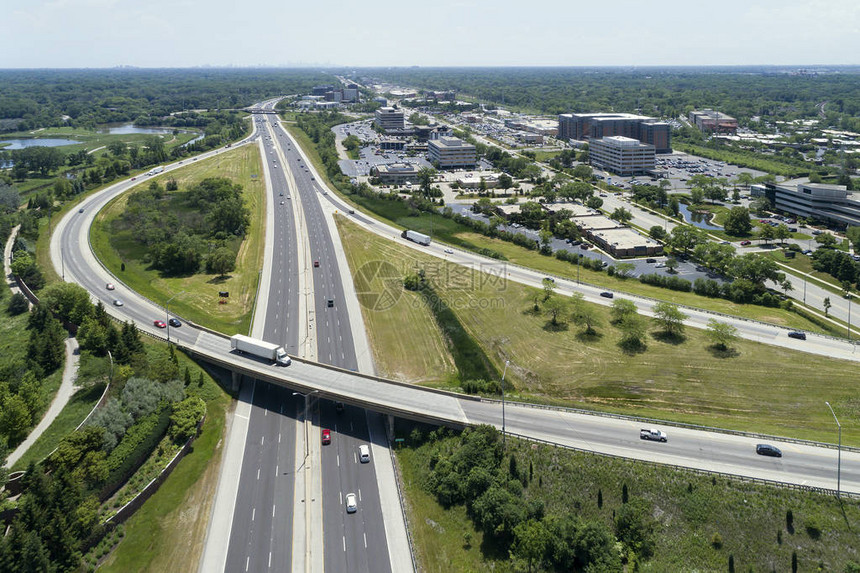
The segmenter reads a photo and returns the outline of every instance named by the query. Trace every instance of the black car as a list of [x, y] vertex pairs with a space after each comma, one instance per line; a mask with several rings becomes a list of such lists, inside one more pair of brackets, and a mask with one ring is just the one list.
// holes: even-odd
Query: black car
[[647, 258], [645, 262], [648, 263], [656, 263], [656, 259], [652, 258]]
[[181, 321], [176, 318], [171, 318], [168, 320], [168, 324], [173, 327], [179, 327], [182, 325]]
[[605, 292], [601, 292], [600, 295], [601, 297], [610, 298], [614, 298], [614, 294], [612, 292], [604, 291]]
[[774, 446], [767, 444], [758, 444], [756, 447], [756, 454], [761, 455], [775, 457], [782, 457], [782, 453], [780, 449]]
[[788, 337], [797, 339], [802, 340], [806, 340], [806, 334], [803, 332], [797, 331], [793, 331], [788, 333]]

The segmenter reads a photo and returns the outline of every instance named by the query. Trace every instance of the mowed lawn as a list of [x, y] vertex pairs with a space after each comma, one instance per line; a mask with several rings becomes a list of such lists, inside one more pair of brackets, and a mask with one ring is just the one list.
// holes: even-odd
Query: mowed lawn
[[[176, 315], [225, 333], [248, 332], [264, 253], [266, 197], [258, 148], [254, 146], [243, 146], [229, 152], [207, 160], [194, 163], [169, 175], [177, 180], [180, 190], [186, 190], [196, 183], [210, 177], [225, 177], [243, 186], [243, 197], [250, 210], [251, 226], [239, 249], [236, 268], [226, 279], [200, 272], [192, 276], [172, 277], [164, 276], [142, 261], [143, 247], [134, 241], [128, 233], [111, 234], [111, 221], [120, 216], [126, 208], [128, 193], [134, 193], [134, 189], [112, 201], [99, 215], [91, 231], [91, 241], [98, 257], [119, 280], [150, 300], [162, 305], [173, 296], [178, 295], [170, 303], [171, 315]], [[220, 304], [219, 291], [228, 291], [227, 304]], [[143, 189], [150, 183], [148, 177], [137, 187]], [[157, 179], [163, 186], [168, 179], [163, 176]], [[125, 271], [120, 269], [125, 262]]]
[[[424, 268], [435, 289], [501, 372], [506, 359], [511, 361], [506, 380], [511, 397], [524, 400], [597, 409], [721, 427], [829, 441], [837, 440], [832, 417], [823, 401], [830, 401], [843, 424], [843, 441], [860, 446], [860, 379], [857, 364], [746, 341], [737, 341], [733, 355], [726, 356], [711, 349], [705, 331], [689, 328], [683, 341], [663, 341], [656, 326], [651, 326], [645, 351], [627, 354], [619, 346], [619, 330], [610, 324], [607, 307], [596, 306], [600, 321], [596, 336], [584, 337], [581, 327], [569, 323], [560, 329], [549, 328], [547, 315], [532, 310], [536, 289], [465, 272], [462, 268], [365, 232], [349, 221], [338, 222], [353, 272], [366, 261], [385, 261], [402, 270]], [[444, 340], [428, 311], [414, 311], [414, 294], [403, 291], [394, 307], [384, 312], [363, 312], [381, 373], [407, 380], [439, 380], [438, 365], [451, 363], [442, 345]]]

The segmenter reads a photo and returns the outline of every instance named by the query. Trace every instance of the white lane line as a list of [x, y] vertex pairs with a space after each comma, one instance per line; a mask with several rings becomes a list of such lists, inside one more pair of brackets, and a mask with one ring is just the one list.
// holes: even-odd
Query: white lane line
[[279, 474], [279, 465], [276, 465], [276, 470], [275, 472], [276, 478]]
[[337, 466], [340, 467], [340, 463], [339, 454], [337, 456]]
[[281, 442], [281, 438], [282, 436], [279, 432], [278, 437], [278, 441], [279, 445]]
[[342, 504], [343, 502], [343, 493], [341, 492], [339, 492], [340, 503]]
[[252, 508], [252, 521], [255, 521], [255, 513], [256, 509], [254, 508]]
[[366, 533], [363, 533], [364, 540], [364, 544], [366, 550], [367, 548], [367, 544]]
[[359, 501], [362, 501], [362, 497], [360, 488], [359, 487], [358, 492]]
[[257, 473], [257, 480], [261, 479], [260, 478], [260, 468], [258, 468]]
[[354, 453], [354, 463], [357, 463], [357, 458], [355, 452]]
[[[268, 563], [268, 567], [271, 568], [271, 565], [272, 553], [270, 550], [269, 554]], [[366, 537], [365, 539], [365, 548], [366, 546]]]
[[272, 514], [273, 519], [275, 516], [276, 505], [273, 505]]
[[264, 436], [261, 436], [261, 447], [264, 443]]
[[247, 573], [249, 566], [249, 556], [247, 556], [246, 559], [246, 565], [245, 570]]
[[[343, 551], [346, 552], [346, 549], [345, 536], [342, 537], [343, 541]], [[247, 571], [247, 568], [246, 569]]]

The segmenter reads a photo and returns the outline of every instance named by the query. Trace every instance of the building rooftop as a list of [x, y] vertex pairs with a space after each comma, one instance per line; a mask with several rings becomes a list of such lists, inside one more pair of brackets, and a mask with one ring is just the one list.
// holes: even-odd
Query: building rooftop
[[421, 169], [416, 165], [411, 163], [407, 163], [402, 163], [380, 164], [375, 166], [379, 173], [398, 174], [409, 174], [416, 173]]
[[616, 228], [621, 224], [603, 215], [590, 215], [592, 216], [573, 217], [572, 220], [579, 228], [590, 231], [612, 229]]
[[567, 210], [571, 211], [573, 217], [581, 217], [600, 214], [598, 212], [578, 203], [566, 202], [560, 202], [558, 203], [544, 204], [544, 207], [549, 211], [554, 213], [563, 210]]
[[631, 249], [640, 246], [659, 246], [658, 242], [652, 239], [645, 237], [634, 230], [628, 227], [600, 230], [593, 234], [601, 238], [608, 244], [620, 250], [625, 249]]
[[597, 141], [602, 141], [616, 146], [623, 147], [638, 147], [647, 146], [654, 147], [649, 144], [641, 143], [639, 140], [623, 136], [611, 136], [609, 137], [605, 137]]
[[439, 147], [449, 148], [464, 147], [475, 147], [469, 143], [458, 138], [449, 136], [442, 136], [437, 139], [428, 141], [428, 145], [433, 145]]

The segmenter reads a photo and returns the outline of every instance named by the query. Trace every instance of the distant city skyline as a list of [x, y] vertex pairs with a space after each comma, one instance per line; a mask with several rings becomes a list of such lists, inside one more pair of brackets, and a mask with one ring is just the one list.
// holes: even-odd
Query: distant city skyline
[[527, 3], [500, 0], [491, 4], [474, 0], [440, 0], [426, 5], [394, 4], [377, 0], [286, 3], [270, 0], [240, 5], [230, 0], [151, 0], [145, 4], [128, 0], [28, 0], [4, 8], [0, 28], [5, 48], [0, 54], [0, 68], [65, 68], [247, 66], [295, 67], [460, 66], [707, 66], [782, 65], [790, 66], [853, 65], [860, 63], [860, 8], [855, 0], [731, 0], [705, 5], [679, 0], [659, 0], [649, 3], [619, 0], [611, 4], [545, 0]]

